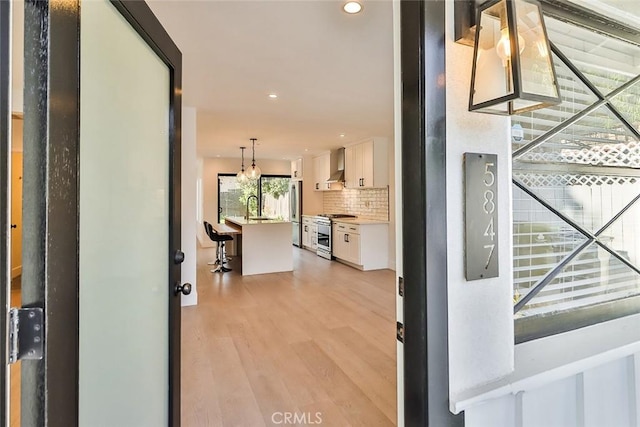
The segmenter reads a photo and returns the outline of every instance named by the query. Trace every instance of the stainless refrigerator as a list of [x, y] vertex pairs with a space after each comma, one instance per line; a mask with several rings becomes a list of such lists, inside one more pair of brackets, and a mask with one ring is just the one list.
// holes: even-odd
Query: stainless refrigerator
[[293, 245], [300, 247], [301, 245], [302, 228], [301, 224], [302, 206], [302, 181], [291, 181], [290, 188], [290, 221], [292, 222], [293, 232]]

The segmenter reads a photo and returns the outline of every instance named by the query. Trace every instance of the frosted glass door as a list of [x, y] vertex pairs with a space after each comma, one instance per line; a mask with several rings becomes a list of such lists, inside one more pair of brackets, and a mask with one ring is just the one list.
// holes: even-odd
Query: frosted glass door
[[[9, 110], [10, 76], [9, 72], [10, 58], [10, 2], [0, 2], [0, 228], [6, 231], [10, 220], [8, 203], [9, 199], [9, 151], [10, 143]], [[0, 342], [4, 349], [7, 345], [7, 325], [5, 313], [8, 309], [10, 290], [9, 271], [10, 265], [8, 253], [9, 244], [7, 240], [8, 233], [2, 232], [0, 236], [0, 306], [3, 311], [3, 316], [0, 316]], [[0, 425], [5, 425], [7, 416], [7, 396], [9, 379], [7, 375], [7, 360], [6, 353], [3, 349], [0, 353], [0, 386], [2, 391], [0, 401]]]
[[79, 426], [168, 426], [169, 384], [169, 266], [170, 124], [170, 72], [166, 65], [114, 7], [107, 0], [89, 0], [81, 3], [80, 122], [79, 259], [80, 271], [79, 296], [80, 300], [79, 361]]

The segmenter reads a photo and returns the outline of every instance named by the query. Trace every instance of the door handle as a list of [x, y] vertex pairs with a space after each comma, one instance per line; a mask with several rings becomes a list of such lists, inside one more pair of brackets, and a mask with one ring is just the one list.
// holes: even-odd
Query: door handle
[[192, 289], [192, 285], [190, 283], [186, 283], [183, 285], [179, 285], [181, 284], [177, 283], [174, 290], [174, 295], [178, 296], [181, 292], [184, 295], [188, 295], [190, 294]]
[[185, 258], [185, 254], [180, 250], [176, 250], [175, 254], [174, 255], [174, 264], [180, 264], [183, 262]]
[[17, 228], [17, 224], [11, 224], [11, 228], [13, 229]]
[[319, 188], [319, 183], [316, 183], [315, 185], [315, 189], [318, 190]]
[[346, 234], [344, 236], [344, 240], [345, 242], [349, 242], [348, 237], [350, 235]]

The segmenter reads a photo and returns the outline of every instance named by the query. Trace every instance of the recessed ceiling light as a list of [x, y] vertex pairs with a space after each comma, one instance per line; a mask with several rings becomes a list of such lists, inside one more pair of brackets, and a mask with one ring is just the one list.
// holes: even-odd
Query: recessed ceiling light
[[309, 151], [308, 148], [304, 148], [306, 149], [303, 151], [308, 152]]
[[355, 1], [348, 1], [343, 5], [343, 9], [346, 13], [350, 14], [354, 14], [358, 13], [362, 10], [362, 6], [359, 2]]
[[269, 94], [268, 97], [272, 99], [276, 99], [278, 96], [277, 94], [273, 93]]
[[216, 157], [221, 157], [221, 155], [219, 154], [217, 154]]
[[345, 134], [343, 133], [339, 135], [341, 138], [345, 137]]

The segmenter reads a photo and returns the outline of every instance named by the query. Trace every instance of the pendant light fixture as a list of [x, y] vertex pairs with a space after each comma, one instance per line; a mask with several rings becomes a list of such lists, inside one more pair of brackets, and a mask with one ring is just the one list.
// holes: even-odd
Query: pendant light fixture
[[256, 180], [260, 178], [261, 176], [261, 170], [255, 163], [255, 143], [257, 139], [255, 138], [251, 138], [252, 144], [252, 164], [250, 168], [248, 169], [247, 174], [248, 178], [252, 180]]
[[490, 0], [479, 7], [476, 19], [477, 26], [474, 47], [474, 55], [469, 110], [502, 115], [510, 115], [559, 104], [561, 99], [549, 43], [540, 5], [536, 0]]
[[242, 155], [242, 159], [241, 168], [240, 172], [238, 172], [237, 177], [237, 181], [240, 183], [245, 183], [248, 181], [248, 177], [244, 167], [244, 151], [246, 147], [242, 146], [244, 147], [240, 147]]

